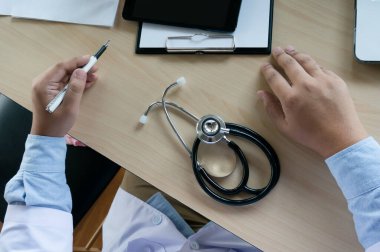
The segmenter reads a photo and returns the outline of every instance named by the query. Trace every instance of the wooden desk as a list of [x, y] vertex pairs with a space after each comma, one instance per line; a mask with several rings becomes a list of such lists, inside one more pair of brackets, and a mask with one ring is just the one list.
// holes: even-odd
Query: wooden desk
[[[73, 56], [92, 53], [107, 39], [112, 39], [112, 45], [99, 63], [100, 81], [84, 97], [80, 118], [71, 133], [87, 144], [149, 182], [265, 251], [360, 251], [351, 217], [346, 208], [346, 203], [333, 178], [321, 159], [307, 150], [290, 142], [276, 131], [258, 102], [255, 93], [259, 88], [268, 88], [259, 73], [260, 64], [269, 60], [269, 56], [187, 55], [134, 55], [137, 25], [120, 19], [120, 9], [114, 29], [110, 29], [48, 22], [12, 19], [8, 17], [0, 17], [0, 90], [27, 108], [31, 108], [30, 92], [32, 78], [57, 61]], [[179, 76], [186, 76], [189, 84], [181, 90], [170, 96], [198, 115], [213, 113], [222, 115], [225, 120], [245, 124], [261, 133], [277, 150], [282, 164], [282, 175], [276, 188], [263, 200], [253, 206], [237, 208], [225, 206], [217, 203], [205, 195], [197, 184], [192, 172], [190, 161], [169, 128], [161, 113], [153, 113], [148, 124], [143, 128], [137, 127], [138, 119], [149, 103], [160, 97], [163, 88]], [[315, 57], [322, 65], [335, 71], [347, 81], [362, 119], [371, 135], [379, 138], [380, 108], [379, 66], [359, 64], [353, 58], [353, 0], [308, 0], [278, 0], [275, 4], [273, 46], [291, 44]], [[188, 142], [193, 140], [195, 128], [184, 125], [181, 120], [180, 127]]]

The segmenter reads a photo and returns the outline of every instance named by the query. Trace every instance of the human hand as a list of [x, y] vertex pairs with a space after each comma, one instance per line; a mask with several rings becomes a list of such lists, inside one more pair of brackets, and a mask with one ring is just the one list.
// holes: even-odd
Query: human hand
[[[65, 136], [74, 124], [79, 113], [80, 102], [84, 90], [92, 86], [98, 78], [95, 74], [97, 68], [93, 67], [88, 74], [79, 68], [88, 63], [90, 56], [82, 56], [59, 63], [47, 70], [33, 80], [32, 89], [33, 113], [33, 120], [31, 134], [36, 135], [59, 137]], [[56, 109], [54, 113], [49, 113], [46, 109], [47, 104], [61, 91], [68, 82], [69, 86], [61, 105]]]
[[65, 137], [66, 143], [67, 145], [71, 145], [77, 147], [88, 147], [85, 144], [74, 138], [68, 134], [66, 134]]
[[359, 119], [345, 82], [338, 76], [334, 73], [319, 66], [315, 60], [308, 55], [297, 51], [292, 47], [287, 47], [285, 50], [279, 47], [274, 49], [272, 55], [280, 67], [284, 70], [285, 74], [283, 75], [276, 70], [271, 64], [265, 64], [261, 67], [261, 71], [274, 94], [261, 90], [257, 92], [259, 99], [263, 101], [264, 105], [269, 116], [280, 131], [292, 140], [301, 144], [311, 149], [321, 155], [322, 157], [327, 158], [366, 137], [367, 133]]

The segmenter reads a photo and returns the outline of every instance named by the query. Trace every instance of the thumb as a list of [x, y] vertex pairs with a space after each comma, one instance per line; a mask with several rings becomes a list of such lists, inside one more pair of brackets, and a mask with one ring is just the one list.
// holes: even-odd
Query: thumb
[[86, 84], [87, 77], [87, 73], [81, 69], [76, 69], [72, 74], [70, 80], [68, 84], [69, 85], [66, 93], [65, 98], [63, 101], [64, 105], [67, 105], [68, 107], [75, 106], [79, 106], [81, 98], [85, 88]]
[[263, 103], [266, 111], [271, 120], [275, 123], [276, 127], [281, 130], [285, 125], [285, 115], [282, 108], [281, 104], [278, 98], [274, 95], [273, 94], [266, 91], [261, 90], [257, 92], [258, 99], [259, 98]]

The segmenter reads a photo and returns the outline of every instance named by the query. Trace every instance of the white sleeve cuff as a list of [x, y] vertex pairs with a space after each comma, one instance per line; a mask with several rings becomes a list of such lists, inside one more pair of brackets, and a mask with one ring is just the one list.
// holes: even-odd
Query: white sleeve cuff
[[370, 191], [380, 186], [380, 147], [374, 138], [368, 137], [328, 158], [325, 161], [347, 200], [357, 197]]
[[379, 252], [380, 250], [380, 242], [379, 242], [375, 244], [365, 250], [365, 252]]
[[73, 233], [73, 225], [72, 214], [64, 211], [50, 208], [30, 206], [20, 205], [8, 205], [7, 211], [4, 220], [4, 227], [9, 223], [21, 223], [27, 225], [44, 227], [55, 228], [68, 232]]

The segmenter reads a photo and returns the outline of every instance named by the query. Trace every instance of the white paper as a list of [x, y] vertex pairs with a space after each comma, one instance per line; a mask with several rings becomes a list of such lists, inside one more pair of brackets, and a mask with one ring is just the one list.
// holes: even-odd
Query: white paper
[[[243, 0], [240, 11], [237, 28], [233, 33], [221, 33], [224, 34], [232, 34], [235, 39], [235, 48], [267, 48], [269, 43], [268, 38], [270, 23], [270, 0]], [[187, 36], [204, 33], [211, 34], [222, 34], [198, 29], [193, 29], [170, 26], [147, 23], [143, 23], [143, 24], [139, 46], [141, 48], [165, 48], [167, 39], [168, 37], [179, 36]], [[202, 44], [193, 42], [192, 40], [188, 40], [187, 44], [181, 43], [181, 47], [200, 48], [205, 46], [207, 47], [211, 47], [215, 46], [215, 40], [203, 41]], [[226, 39], [223, 45], [227, 47], [231, 42]], [[221, 46], [219, 42], [219, 47]]]
[[13, 1], [16, 1], [14, 0], [0, 0], [0, 15], [10, 15], [11, 13], [11, 7], [12, 7], [11, 5]]
[[12, 8], [11, 15], [15, 17], [23, 18], [47, 20], [54, 21], [83, 24], [112, 27], [113, 26], [118, 5], [119, 0], [10, 0], [12, 3]]

